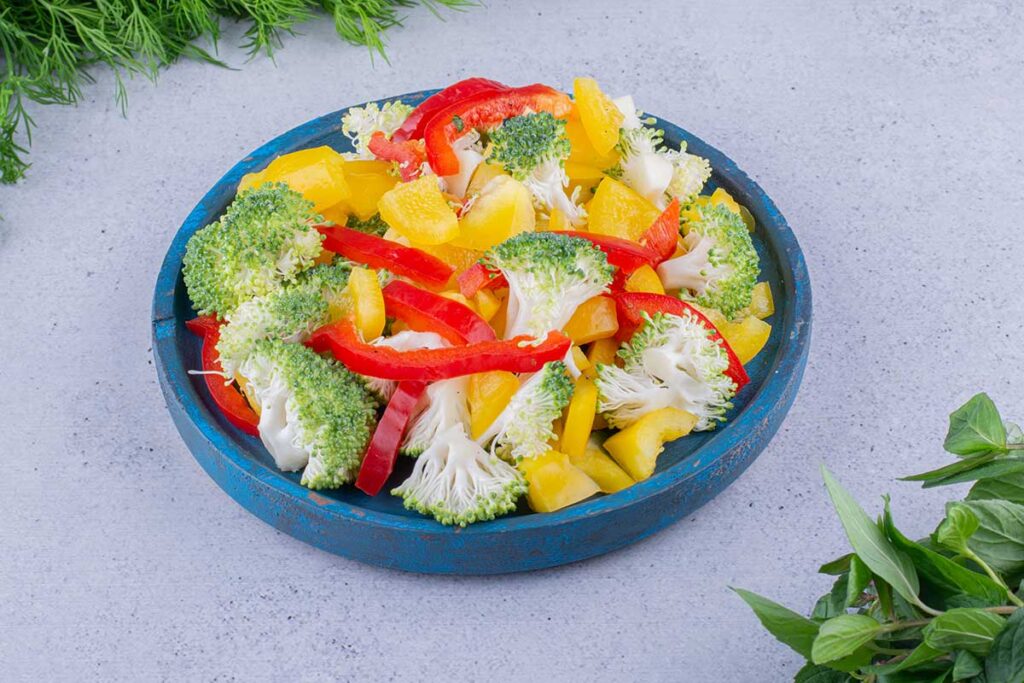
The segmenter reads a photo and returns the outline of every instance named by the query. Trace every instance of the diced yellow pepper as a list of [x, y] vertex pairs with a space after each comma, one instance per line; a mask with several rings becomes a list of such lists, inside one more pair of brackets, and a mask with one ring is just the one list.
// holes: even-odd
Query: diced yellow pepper
[[360, 220], [367, 220], [378, 212], [378, 203], [382, 196], [393, 188], [398, 183], [398, 178], [390, 173], [391, 163], [380, 160], [350, 160], [345, 162], [344, 171], [351, 193], [349, 199], [344, 203], [349, 213], [354, 215]]
[[459, 234], [451, 243], [456, 246], [482, 251], [502, 242], [519, 233], [533, 231], [536, 223], [536, 216], [530, 192], [523, 184], [508, 176], [501, 175], [493, 179], [483, 188], [470, 207], [459, 219]]
[[611, 151], [604, 155], [598, 153], [591, 142], [579, 116], [569, 118], [566, 122], [566, 135], [570, 142], [570, 154], [567, 160], [567, 168], [570, 164], [599, 169], [606, 169], [612, 167], [619, 161], [620, 155], [614, 147]]
[[586, 448], [591, 432], [596, 412], [598, 394], [596, 386], [593, 381], [582, 376], [576, 380], [572, 397], [566, 412], [560, 445], [560, 450], [570, 456], [582, 456]]
[[579, 346], [573, 345], [571, 348], [572, 360], [578, 370], [583, 373], [590, 369], [591, 365], [589, 360]]
[[592, 367], [585, 373], [592, 377], [596, 376], [596, 369], [598, 364], [614, 364], [620, 345], [614, 338], [603, 338], [595, 341], [591, 343], [587, 353], [587, 357]]
[[474, 301], [476, 309], [479, 314], [484, 320], [489, 322], [494, 316], [498, 310], [501, 304], [500, 300], [488, 289], [479, 289], [474, 296]]
[[550, 449], [557, 450], [562, 436], [564, 424], [563, 418], [559, 417], [552, 422], [552, 436], [548, 441], [548, 446]]
[[255, 389], [245, 376], [240, 373], [236, 373], [235, 379], [248, 403], [257, 416], [261, 415], [262, 404], [258, 399]]
[[563, 211], [557, 208], [553, 208], [551, 211], [547, 229], [550, 231], [563, 231], [572, 230], [573, 227]]
[[615, 303], [611, 298], [604, 296], [596, 296], [586, 301], [578, 307], [564, 329], [565, 334], [576, 344], [580, 345], [597, 340], [614, 336], [618, 330], [617, 316]]
[[499, 307], [490, 320], [488, 321], [495, 332], [496, 336], [500, 339], [504, 338], [505, 328], [507, 323], [508, 295], [499, 296]]
[[740, 215], [747, 227], [749, 232], [754, 232], [756, 228], [756, 221], [752, 213], [743, 205], [739, 205], [739, 211]]
[[566, 174], [570, 182], [586, 186], [596, 186], [603, 179], [604, 175], [603, 169], [598, 167], [571, 161], [566, 161], [565, 166]]
[[508, 176], [504, 169], [500, 164], [486, 163], [481, 163], [476, 168], [467, 187], [466, 196], [471, 197], [476, 194], [479, 194], [488, 183], [495, 178], [501, 176]]
[[351, 271], [346, 289], [352, 303], [355, 326], [360, 332], [364, 340], [370, 340], [379, 337], [383, 330], [385, 322], [385, 307], [382, 292], [376, 272], [370, 268], [354, 267]]
[[476, 312], [475, 303], [457, 291], [444, 291], [440, 292], [440, 296], [444, 297], [457, 302]]
[[619, 133], [624, 117], [622, 113], [607, 95], [602, 92], [594, 78], [580, 77], [574, 80], [573, 89], [575, 104], [582, 125], [595, 151], [602, 156], [608, 155], [618, 143]]
[[756, 317], [762, 320], [772, 315], [775, 311], [773, 297], [770, 286], [768, 282], [758, 282], [753, 289], [751, 302], [748, 308], [750, 313]]
[[579, 468], [598, 484], [602, 492], [610, 494], [627, 488], [636, 482], [600, 448], [588, 444], [583, 454], [576, 456], [570, 455], [570, 461]]
[[[408, 240], [408, 245], [419, 249], [440, 259], [454, 268], [453, 279], [478, 262], [482, 255], [479, 251], [468, 249], [451, 244], [427, 245]], [[384, 237], [387, 238], [387, 232]]]
[[643, 265], [632, 273], [627, 279], [625, 285], [626, 292], [644, 292], [649, 293], [664, 294], [665, 290], [655, 270], [650, 265]]
[[660, 213], [652, 203], [621, 182], [613, 178], [605, 177], [598, 186], [595, 194], [588, 207], [589, 221], [588, 231], [637, 241], [658, 217]]
[[727, 191], [722, 188], [717, 188], [710, 196], [711, 203], [725, 206], [735, 213], [741, 213], [740, 206]]
[[345, 225], [348, 219], [349, 214], [349, 210], [347, 202], [340, 202], [324, 209], [319, 212], [323, 217], [326, 222], [331, 222], [337, 225]]
[[468, 383], [467, 400], [470, 416], [470, 431], [472, 438], [479, 438], [508, 404], [520, 385], [518, 378], [514, 373], [502, 371], [490, 371], [471, 375]]
[[692, 413], [675, 408], [670, 407], [656, 410], [641, 417], [638, 421], [604, 441], [604, 447], [615, 461], [636, 481], [643, 481], [653, 474], [658, 456], [663, 452], [665, 442], [688, 435], [698, 420]]
[[407, 183], [400, 183], [381, 197], [378, 204], [382, 219], [390, 226], [413, 242], [426, 245], [437, 245], [449, 242], [459, 235], [459, 223], [455, 213], [442, 194], [436, 176], [426, 175]]
[[350, 199], [351, 191], [346, 178], [344, 157], [326, 145], [282, 155], [276, 158], [262, 171], [245, 175], [240, 181], [238, 191], [261, 185], [267, 182], [283, 182], [314, 203], [314, 211], [319, 213], [331, 206]]
[[727, 322], [716, 326], [729, 345], [736, 354], [742, 364], [746, 364], [758, 354], [768, 341], [771, 331], [771, 325], [753, 315], [749, 315], [738, 322]]
[[551, 512], [584, 500], [600, 492], [599, 486], [580, 469], [571, 463], [568, 456], [552, 449], [544, 454], [530, 458], [525, 458], [518, 463], [518, 467], [528, 482], [527, 501], [532, 510], [539, 512]]

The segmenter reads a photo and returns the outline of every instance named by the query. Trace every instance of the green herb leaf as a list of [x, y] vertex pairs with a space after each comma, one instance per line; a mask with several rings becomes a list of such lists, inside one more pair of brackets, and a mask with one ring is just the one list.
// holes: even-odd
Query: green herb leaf
[[911, 561], [902, 553], [897, 550], [846, 490], [836, 481], [824, 465], [822, 471], [829, 493], [848, 538], [856, 554], [871, 571], [891, 585], [894, 590], [910, 602], [920, 605], [918, 577]]
[[979, 481], [973, 485], [967, 496], [967, 500], [978, 500], [999, 499], [1024, 505], [1024, 472], [1007, 475], [996, 479], [987, 479]]
[[809, 663], [796, 674], [794, 679], [794, 683], [847, 683], [855, 680], [846, 673], [834, 670], [826, 666]]
[[1006, 452], [1007, 433], [997, 408], [988, 395], [984, 393], [979, 393], [950, 415], [949, 427], [944, 443], [944, 448], [955, 455], [970, 456], [993, 451]]
[[957, 608], [946, 612], [934, 618], [923, 630], [924, 641], [931, 647], [945, 651], [964, 650], [984, 656], [992, 648], [996, 635], [1004, 628], [1005, 620], [997, 615], [980, 609], [972, 608]]
[[766, 598], [742, 589], [732, 588], [751, 608], [764, 627], [777, 639], [807, 659], [811, 658], [812, 646], [819, 629], [818, 624]]
[[877, 636], [881, 628], [879, 622], [865, 615], [855, 614], [851, 615], [841, 615], [825, 622], [821, 625], [812, 647], [812, 661], [816, 664], [822, 664], [834, 661], [852, 654]]
[[953, 681], [963, 681], [974, 677], [983, 672], [983, 664], [976, 656], [965, 650], [958, 652], [954, 662], [954, 666], [952, 672]]
[[947, 507], [947, 516], [940, 524], [935, 533], [935, 541], [962, 556], [968, 552], [967, 541], [977, 530], [979, 526], [979, 521], [976, 515], [965, 505], [951, 502]]
[[872, 578], [871, 571], [860, 558], [854, 555], [851, 560], [844, 602], [844, 607], [848, 608], [854, 606], [859, 600], [864, 591], [870, 583]]
[[922, 642], [902, 660], [890, 664], [869, 666], [865, 668], [869, 673], [882, 674], [890, 674], [899, 672], [933, 660], [945, 653]]
[[923, 484], [923, 488], [929, 488], [973, 481], [1000, 478], [1009, 474], [1024, 472], [1024, 457], [996, 457], [992, 454], [993, 459], [978, 466], [956, 474], [938, 479], [929, 480]]
[[967, 472], [972, 470], [991, 461], [996, 457], [996, 453], [984, 453], [979, 455], [969, 457], [964, 459], [936, 469], [913, 475], [901, 478], [901, 481], [923, 481], [928, 482], [939, 481], [943, 481], [961, 473]]
[[838, 575], [849, 571], [853, 553], [849, 553], [841, 557], [820, 566], [817, 573], [829, 575]]
[[820, 598], [816, 603], [811, 616], [813, 620], [823, 621], [845, 613], [846, 602], [849, 574], [841, 574], [834, 583], [830, 593]]
[[1006, 683], [1024, 683], [1024, 609], [1019, 608], [1008, 618], [1003, 629], [996, 637], [985, 663], [985, 673], [988, 680], [994, 683], [998, 681]]
[[973, 512], [979, 521], [979, 526], [968, 542], [969, 547], [991, 567], [1000, 574], [1011, 577], [1018, 577], [1024, 574], [1024, 505], [1001, 500], [978, 500], [961, 503]]

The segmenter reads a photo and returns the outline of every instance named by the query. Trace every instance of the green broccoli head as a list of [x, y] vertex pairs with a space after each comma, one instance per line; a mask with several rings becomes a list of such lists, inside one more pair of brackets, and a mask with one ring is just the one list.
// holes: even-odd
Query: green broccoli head
[[321, 218], [313, 212], [313, 204], [283, 183], [268, 183], [242, 192], [229, 207], [221, 219], [196, 232], [187, 243], [183, 269], [185, 283], [194, 306], [200, 314], [215, 313], [223, 318], [249, 298], [269, 293], [285, 282], [293, 281], [298, 273], [310, 267], [321, 251], [322, 237], [311, 225]]
[[526, 114], [508, 119], [500, 126], [489, 133], [490, 144], [489, 160], [502, 165], [508, 173], [518, 180], [522, 181], [535, 172], [538, 167], [547, 162], [552, 162], [561, 165], [570, 154], [570, 143], [565, 133], [565, 121], [557, 118], [548, 112]]
[[360, 379], [335, 360], [320, 356], [303, 345], [274, 340], [259, 340], [241, 367], [241, 373], [250, 385], [260, 405], [260, 437], [282, 470], [303, 470], [301, 484], [314, 489], [338, 487], [355, 477], [375, 425], [377, 404]]
[[613, 269], [604, 253], [587, 240], [551, 232], [528, 232], [519, 234], [492, 248], [485, 256], [485, 260], [491, 267], [499, 269], [509, 282], [510, 293], [505, 333], [506, 338], [527, 334], [538, 338], [543, 337], [550, 331], [563, 328], [578, 307], [585, 301], [606, 291], [613, 278]]
[[414, 457], [419, 455], [435, 442], [439, 434], [455, 424], [467, 425], [470, 420], [467, 395], [469, 376], [462, 376], [434, 382], [427, 387], [425, 407], [413, 420], [409, 426], [402, 444], [402, 454]]
[[226, 316], [227, 323], [221, 328], [217, 349], [225, 373], [233, 376], [256, 342], [262, 339], [278, 339], [290, 342], [304, 341], [315, 329], [329, 322], [331, 303], [338, 300], [347, 283], [351, 267], [349, 262], [340, 259], [333, 264], [317, 266], [300, 274], [295, 282], [261, 296], [245, 301]]
[[696, 205], [700, 219], [685, 224], [688, 231], [683, 241], [689, 252], [659, 264], [658, 273], [666, 289], [681, 289], [680, 296], [704, 306], [717, 309], [729, 318], [750, 304], [752, 293], [760, 271], [759, 260], [748, 230], [740, 215], [720, 204]]
[[381, 237], [386, 233], [389, 228], [388, 224], [384, 221], [378, 212], [365, 221], [361, 220], [354, 216], [349, 216], [347, 221], [345, 227], [365, 233]]
[[392, 490], [392, 494], [403, 498], [405, 507], [433, 517], [442, 524], [465, 526], [474, 522], [490, 520], [515, 510], [517, 499], [527, 491], [526, 481], [518, 470], [487, 451], [467, 436], [464, 424], [453, 424], [437, 436], [418, 458], [411, 474], [401, 485]]
[[693, 413], [698, 419], [695, 430], [712, 430], [732, 405], [729, 400], [736, 394], [736, 383], [725, 374], [729, 366], [729, 358], [723, 346], [713, 339], [713, 332], [687, 311], [681, 316], [661, 314], [646, 318], [646, 322], [617, 353], [623, 362], [622, 368], [611, 364], [598, 364], [596, 383], [599, 394], [599, 409], [611, 425], [620, 428], [629, 426], [647, 413], [666, 407], [675, 407]]
[[548, 444], [555, 436], [552, 425], [570, 401], [573, 391], [573, 384], [568, 374], [566, 365], [560, 361], [553, 361], [545, 364], [541, 370], [531, 376], [518, 390], [505, 408], [477, 441], [482, 445], [490, 444], [491, 452], [513, 462], [529, 457], [540, 455], [549, 450]]

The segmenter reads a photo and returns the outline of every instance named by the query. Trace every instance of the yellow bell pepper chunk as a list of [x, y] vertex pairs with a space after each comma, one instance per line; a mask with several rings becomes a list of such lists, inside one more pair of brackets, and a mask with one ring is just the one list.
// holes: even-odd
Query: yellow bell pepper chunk
[[354, 322], [356, 327], [360, 332], [364, 340], [370, 340], [379, 337], [383, 330], [385, 322], [385, 308], [382, 292], [376, 272], [370, 268], [354, 267], [351, 271], [346, 289], [352, 302]]
[[455, 213], [441, 192], [436, 176], [426, 175], [410, 182], [398, 184], [380, 198], [378, 205], [383, 220], [392, 228], [413, 242], [425, 245], [440, 245], [451, 241], [459, 235], [459, 223]]
[[596, 376], [596, 369], [598, 364], [614, 364], [620, 345], [614, 338], [605, 338], [594, 341], [590, 346], [587, 353], [587, 358], [591, 366], [585, 373], [592, 378]]
[[586, 377], [582, 376], [576, 380], [574, 391], [566, 412], [560, 445], [560, 450], [570, 456], [583, 456], [591, 433], [597, 406], [598, 393], [595, 383]]
[[351, 192], [351, 196], [345, 203], [348, 213], [356, 216], [360, 220], [367, 220], [378, 212], [378, 203], [382, 196], [395, 187], [399, 179], [390, 173], [391, 163], [379, 160], [350, 160], [345, 162], [344, 170]]
[[771, 331], [771, 325], [753, 315], [749, 315], [737, 322], [727, 322], [721, 325], [716, 325], [719, 331], [736, 354], [742, 364], [746, 364], [756, 356], [763, 348], [769, 339]]
[[664, 294], [665, 290], [655, 270], [650, 265], [643, 265], [632, 273], [627, 279], [625, 285], [626, 292], [644, 292], [649, 293]]
[[351, 196], [351, 191], [346, 178], [344, 157], [326, 145], [315, 148], [302, 150], [277, 157], [262, 171], [245, 175], [240, 181], [238, 191], [261, 185], [267, 182], [283, 182], [314, 203], [314, 210], [318, 213], [341, 202], [347, 201]]
[[563, 211], [557, 208], [553, 208], [550, 213], [548, 228], [549, 231], [563, 231], [572, 230], [573, 227]]
[[570, 142], [570, 154], [567, 160], [567, 174], [569, 164], [598, 169], [606, 169], [615, 165], [620, 160], [620, 155], [614, 147], [609, 153], [602, 155], [597, 152], [590, 140], [580, 118], [578, 116], [569, 118], [566, 122], [566, 136]]
[[481, 163], [475, 169], [467, 186], [466, 197], [470, 197], [480, 193], [487, 184], [496, 177], [503, 176], [509, 177], [501, 164], [485, 163]]
[[477, 312], [484, 320], [489, 322], [495, 315], [500, 307], [501, 303], [497, 296], [487, 289], [480, 289], [474, 296], [474, 301]]
[[597, 483], [603, 493], [614, 493], [633, 485], [635, 481], [599, 447], [588, 444], [583, 455], [570, 456], [571, 463], [578, 467]]
[[508, 176], [501, 175], [495, 178], [487, 184], [459, 220], [459, 235], [451, 242], [454, 246], [483, 251], [520, 233], [534, 231], [536, 223], [536, 216], [530, 192], [523, 184]]
[[240, 373], [235, 373], [235, 380], [248, 403], [258, 417], [261, 415], [262, 404], [258, 399], [255, 389], [245, 376]]
[[508, 302], [509, 298], [507, 292], [503, 295], [498, 297], [499, 301], [499, 306], [492, 318], [488, 321], [495, 332], [498, 339], [503, 339], [507, 320]]
[[725, 206], [735, 213], [740, 214], [740, 206], [728, 192], [722, 188], [717, 188], [710, 196], [710, 203]]
[[579, 345], [614, 336], [618, 330], [618, 324], [615, 303], [611, 298], [603, 296], [596, 296], [586, 301], [580, 305], [564, 328], [564, 332], [574, 343]]
[[753, 289], [751, 302], [748, 308], [750, 313], [756, 317], [762, 320], [772, 315], [775, 311], [773, 297], [770, 286], [768, 282], [758, 282]]
[[658, 217], [660, 213], [652, 203], [621, 182], [606, 176], [600, 183], [588, 207], [589, 221], [588, 231], [637, 241]]
[[638, 421], [604, 441], [604, 447], [615, 461], [636, 481], [643, 481], [653, 474], [658, 456], [663, 452], [665, 443], [689, 434], [698, 419], [689, 412], [670, 407], [656, 410], [641, 417]]
[[457, 302], [476, 312], [476, 309], [474, 301], [470, 300], [458, 291], [445, 291], [440, 292], [440, 296], [444, 297]]
[[[454, 268], [452, 283], [463, 272], [479, 261], [482, 256], [482, 252], [457, 246], [451, 243], [435, 245], [420, 244], [414, 241], [407, 241], [408, 245], [419, 249], [440, 259]], [[383, 237], [388, 238], [388, 232]]]
[[590, 362], [580, 347], [574, 344], [571, 348], [572, 360], [578, 370], [582, 373], [584, 373], [591, 368]]
[[577, 162], [567, 161], [565, 165], [566, 174], [570, 182], [586, 186], [596, 186], [604, 177], [604, 173], [602, 168]]
[[600, 487], [580, 469], [571, 463], [568, 455], [552, 450], [538, 456], [524, 459], [518, 463], [518, 467], [528, 482], [527, 501], [531, 509], [537, 512], [551, 512], [584, 500], [600, 492]]
[[470, 434], [472, 438], [479, 438], [508, 404], [520, 385], [518, 378], [514, 373], [502, 371], [490, 371], [471, 375], [467, 386], [467, 399], [470, 416]]
[[622, 113], [607, 95], [602, 92], [594, 78], [580, 77], [574, 80], [573, 91], [576, 109], [581, 123], [595, 151], [602, 156], [608, 155], [618, 143], [619, 133], [624, 117]]

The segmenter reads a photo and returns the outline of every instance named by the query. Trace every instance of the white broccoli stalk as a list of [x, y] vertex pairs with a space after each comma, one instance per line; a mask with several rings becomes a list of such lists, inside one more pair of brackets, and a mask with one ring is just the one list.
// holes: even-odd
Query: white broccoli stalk
[[552, 425], [568, 404], [573, 393], [573, 385], [568, 376], [565, 364], [559, 361], [546, 363], [541, 370], [531, 376], [518, 390], [505, 408], [477, 440], [482, 445], [490, 444], [490, 451], [512, 462], [542, 454], [549, 450], [548, 444], [555, 436]]
[[419, 455], [433, 443], [442, 432], [455, 425], [467, 425], [470, 419], [467, 397], [469, 376], [462, 376], [431, 383], [426, 390], [421, 411], [416, 415], [408, 428], [401, 447], [403, 454], [415, 457]]
[[[461, 198], [466, 195], [467, 188], [472, 176], [476, 169], [484, 160], [483, 147], [480, 141], [480, 135], [476, 130], [472, 130], [453, 143], [453, 150], [459, 161], [459, 171], [453, 175], [441, 177], [442, 183], [442, 190]], [[427, 173], [431, 172], [428, 166]]]
[[342, 131], [351, 141], [356, 152], [346, 155], [351, 158], [370, 159], [375, 158], [368, 148], [370, 139], [374, 132], [380, 131], [389, 137], [398, 129], [414, 108], [397, 100], [386, 102], [382, 107], [373, 101], [362, 107], [351, 107], [342, 117]]
[[[451, 345], [439, 335], [432, 332], [421, 332], [409, 330], [405, 330], [389, 337], [380, 337], [369, 342], [374, 345], [387, 347], [401, 351], [420, 349], [433, 349], [447, 347]], [[364, 376], [364, 381], [368, 389], [383, 403], [388, 403], [397, 386], [397, 381]]]
[[392, 490], [392, 494], [403, 498], [405, 507], [433, 517], [440, 523], [463, 526], [480, 521], [490, 520], [513, 511], [518, 498], [525, 493], [527, 486], [522, 474], [516, 469], [482, 448], [479, 444], [469, 438], [463, 424], [454, 424], [437, 436], [417, 460], [410, 476], [399, 486]]

